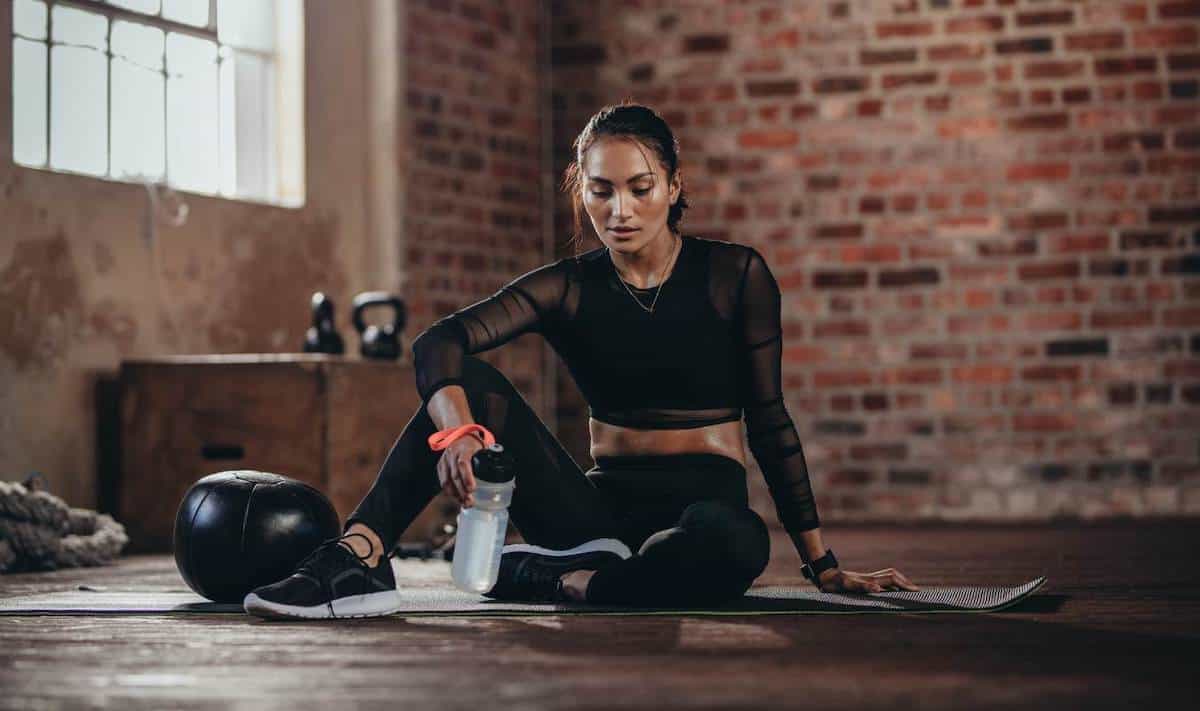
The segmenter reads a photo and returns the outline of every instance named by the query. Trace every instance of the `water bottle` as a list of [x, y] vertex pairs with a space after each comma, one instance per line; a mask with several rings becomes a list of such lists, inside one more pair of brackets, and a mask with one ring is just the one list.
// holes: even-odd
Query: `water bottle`
[[457, 519], [457, 531], [452, 564], [452, 578], [456, 587], [466, 592], [483, 593], [491, 589], [497, 580], [501, 550], [504, 543], [509, 514], [508, 509], [515, 486], [515, 468], [512, 456], [497, 442], [476, 452], [470, 459], [477, 487], [473, 493], [474, 505], [461, 510]]

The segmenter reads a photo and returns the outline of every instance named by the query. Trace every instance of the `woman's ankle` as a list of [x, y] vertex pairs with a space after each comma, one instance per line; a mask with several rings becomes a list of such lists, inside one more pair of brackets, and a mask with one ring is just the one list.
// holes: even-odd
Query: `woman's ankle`
[[562, 575], [563, 589], [568, 598], [575, 601], [586, 602], [586, 596], [587, 588], [591, 578], [596, 572], [593, 570], [576, 570]]
[[371, 567], [376, 567], [383, 557], [383, 544], [377, 534], [365, 525], [356, 522], [345, 531], [341, 537], [340, 543], [349, 548], [357, 556], [362, 559]]

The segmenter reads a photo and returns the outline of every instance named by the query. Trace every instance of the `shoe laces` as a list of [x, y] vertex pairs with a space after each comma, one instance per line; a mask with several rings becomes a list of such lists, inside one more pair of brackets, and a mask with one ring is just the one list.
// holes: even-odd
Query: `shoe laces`
[[368, 572], [370, 567], [365, 562], [371, 555], [361, 556], [346, 546], [340, 545], [341, 541], [352, 536], [360, 536], [366, 539], [363, 534], [355, 533], [329, 539], [322, 542], [299, 563], [295, 569], [295, 573], [306, 573], [318, 580], [327, 593], [331, 593], [330, 581], [333, 575], [345, 567], [347, 560], [351, 560]]

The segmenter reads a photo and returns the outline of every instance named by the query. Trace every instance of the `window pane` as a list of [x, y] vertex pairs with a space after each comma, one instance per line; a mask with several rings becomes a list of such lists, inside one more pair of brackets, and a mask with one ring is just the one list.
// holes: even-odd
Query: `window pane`
[[121, 57], [148, 69], [163, 69], [164, 35], [163, 30], [143, 24], [118, 20], [114, 22], [111, 39], [111, 51], [113, 55]]
[[46, 98], [47, 64], [47, 47], [44, 43], [15, 38], [13, 48], [13, 94], [14, 104], [13, 127], [13, 158], [15, 162], [32, 166], [45, 166], [47, 157], [46, 139], [47, 135]]
[[168, 181], [174, 185], [199, 192], [216, 193], [218, 185], [218, 124], [217, 117], [218, 95], [216, 43], [176, 33], [168, 33], [166, 40], [167, 69], [169, 73], [167, 89], [167, 161]]
[[[222, 121], [226, 126], [231, 119], [234, 125], [231, 131], [223, 125], [223, 135], [234, 134], [236, 167], [235, 172], [236, 195], [259, 198], [271, 198], [275, 192], [274, 157], [275, 112], [274, 69], [273, 64], [254, 54], [231, 52], [222, 63], [223, 83], [227, 87], [222, 98], [229, 93], [228, 85], [232, 84], [234, 110], [228, 111], [222, 106]], [[223, 150], [223, 157], [226, 161], [231, 157], [230, 152]]]
[[207, 27], [209, 23], [209, 10], [210, 0], [163, 0], [162, 16], [167, 19], [199, 27]]
[[13, 28], [15, 33], [31, 39], [47, 39], [47, 12], [45, 3], [32, 0], [16, 0], [13, 6]]
[[107, 0], [109, 4], [131, 10], [137, 12], [154, 15], [159, 14], [159, 0]]
[[161, 72], [145, 68], [116, 57], [112, 59], [112, 152], [110, 173], [115, 177], [143, 177], [158, 181], [163, 178], [165, 154], [164, 135], [164, 77]]
[[218, 38], [222, 44], [230, 44], [241, 48], [269, 52], [275, 48], [274, 0], [218, 0], [217, 12]]
[[106, 50], [107, 18], [97, 14], [62, 5], [57, 5], [53, 7], [52, 20], [52, 41], [90, 47], [100, 50]]
[[298, 206], [303, 204], [305, 196], [304, 95], [303, 69], [304, 37], [303, 6], [300, 0], [276, 0], [276, 11], [279, 42], [274, 59], [278, 87], [276, 95], [279, 103], [276, 109], [275, 148], [278, 182], [274, 197], [284, 204]]
[[100, 51], [77, 47], [56, 45], [51, 49], [51, 78], [50, 165], [55, 168], [100, 175], [107, 173], [107, 87], [106, 56]]
[[219, 79], [220, 85], [219, 110], [221, 193], [228, 196], [237, 196], [237, 133], [236, 118], [237, 112], [236, 89], [236, 75], [233, 49], [223, 45], [220, 49], [221, 58]]

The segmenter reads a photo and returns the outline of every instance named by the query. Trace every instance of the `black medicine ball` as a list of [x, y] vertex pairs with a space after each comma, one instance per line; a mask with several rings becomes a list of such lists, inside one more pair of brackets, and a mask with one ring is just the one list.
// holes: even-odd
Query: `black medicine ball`
[[185, 494], [177, 513], [173, 536], [174, 555], [178, 569], [188, 586], [200, 595], [216, 602], [240, 603], [253, 588], [280, 580], [291, 574], [298, 563], [322, 542], [341, 535], [339, 517], [329, 500], [318, 490], [307, 484], [276, 474], [247, 470], [214, 473], [201, 478]]

